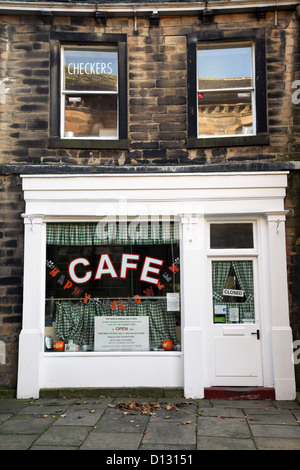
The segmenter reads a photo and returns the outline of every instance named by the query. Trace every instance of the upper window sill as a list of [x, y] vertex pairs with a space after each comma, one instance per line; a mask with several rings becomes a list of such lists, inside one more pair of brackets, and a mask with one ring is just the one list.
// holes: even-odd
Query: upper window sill
[[259, 135], [247, 136], [244, 135], [240, 136], [221, 137], [203, 138], [195, 138], [191, 137], [187, 139], [187, 148], [202, 148], [225, 147], [245, 146], [256, 145], [269, 145], [269, 134], [257, 134]]
[[114, 139], [110, 140], [90, 139], [64, 139], [57, 137], [52, 137], [48, 139], [48, 148], [73, 149], [114, 149], [118, 150], [125, 149], [129, 149], [129, 139]]

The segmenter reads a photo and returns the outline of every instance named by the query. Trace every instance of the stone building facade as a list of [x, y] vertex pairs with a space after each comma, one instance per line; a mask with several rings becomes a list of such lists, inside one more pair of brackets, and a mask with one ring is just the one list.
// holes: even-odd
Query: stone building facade
[[[300, 90], [299, 9], [295, 1], [265, 1], [263, 6], [256, 1], [164, 2], [67, 2], [12, 2], [3, 0], [0, 4], [0, 130], [1, 232], [0, 339], [5, 346], [5, 363], [0, 364], [0, 385], [11, 388], [17, 387], [19, 339], [22, 323], [24, 274], [24, 221], [22, 216], [26, 211], [21, 179], [33, 175], [47, 176], [84, 175], [202, 174], [286, 174], [288, 181], [285, 203], [286, 215], [286, 252], [288, 279], [289, 311], [293, 341], [299, 340], [300, 299], [299, 294], [300, 238], [299, 180], [300, 138]], [[192, 49], [197, 42], [241, 42], [257, 39], [255, 77], [257, 81], [256, 114], [258, 129], [257, 135], [221, 136], [214, 138], [200, 138], [195, 131], [195, 95], [193, 74], [198, 73]], [[74, 139], [72, 134], [66, 140], [60, 136], [59, 45], [89, 44], [94, 46], [98, 41], [117, 44], [119, 48], [121, 83], [118, 121], [119, 139]]]

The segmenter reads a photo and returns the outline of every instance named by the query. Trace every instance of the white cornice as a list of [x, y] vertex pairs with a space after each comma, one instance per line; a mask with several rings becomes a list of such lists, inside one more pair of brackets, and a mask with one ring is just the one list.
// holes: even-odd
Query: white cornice
[[157, 12], [161, 15], [185, 15], [196, 14], [205, 9], [212, 9], [215, 13], [246, 12], [254, 11], [258, 8], [273, 10], [295, 9], [299, 4], [299, 0], [269, 0], [263, 1], [259, 0], [245, 1], [238, 1], [232, 0], [230, 1], [199, 2], [175, 3], [145, 3], [141, 4], [133, 3], [111, 3], [105, 4], [72, 2], [21, 1], [0, 2], [0, 14], [11, 14], [15, 13], [22, 14], [39, 14], [43, 11], [47, 11], [59, 15], [73, 15], [78, 14], [89, 15], [94, 14], [96, 10], [104, 12], [112, 16], [124, 16], [133, 15], [142, 16], [153, 12]]

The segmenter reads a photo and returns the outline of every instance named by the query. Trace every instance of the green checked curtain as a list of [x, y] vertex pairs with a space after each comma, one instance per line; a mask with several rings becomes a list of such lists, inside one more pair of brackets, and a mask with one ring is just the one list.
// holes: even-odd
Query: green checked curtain
[[[255, 309], [254, 302], [254, 290], [253, 269], [253, 265], [252, 261], [212, 261], [212, 268], [213, 290], [213, 305], [223, 304], [227, 306], [226, 322], [229, 322], [229, 309], [236, 307], [239, 309], [240, 321], [246, 317], [246, 314], [252, 313], [254, 319], [254, 313]], [[240, 289], [244, 291], [245, 302], [226, 302], [226, 297], [223, 297], [223, 290], [225, 287], [232, 268], [234, 270]]]
[[56, 301], [56, 320], [55, 333], [58, 338], [66, 342], [71, 339], [78, 344], [86, 343], [93, 346], [94, 338], [94, 320], [95, 316], [149, 316], [150, 344], [151, 349], [156, 348], [160, 348], [163, 340], [167, 338], [172, 340], [175, 346], [178, 342], [176, 332], [175, 312], [167, 312], [166, 300], [147, 300], [143, 301], [139, 304], [133, 304], [123, 300], [124, 311], [120, 309], [120, 301], [117, 301], [117, 309], [113, 311], [107, 303], [95, 303], [83, 304], [82, 302]]
[[134, 220], [130, 222], [94, 222], [72, 223], [51, 223], [47, 224], [47, 245], [62, 245], [66, 246], [75, 245], [80, 246], [113, 244], [122, 245], [135, 244], [133, 245], [153, 244], [157, 245], [175, 243], [179, 241], [179, 225], [168, 221], [164, 222], [138, 222]]

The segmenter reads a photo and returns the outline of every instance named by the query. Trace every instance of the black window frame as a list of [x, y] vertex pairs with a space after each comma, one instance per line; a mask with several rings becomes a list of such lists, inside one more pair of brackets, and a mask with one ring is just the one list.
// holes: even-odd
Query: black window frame
[[[75, 149], [129, 149], [128, 130], [128, 97], [127, 60], [127, 34], [103, 34], [100, 36], [94, 34], [84, 33], [70, 33], [52, 32], [50, 38], [50, 133], [48, 141], [48, 147], [52, 148]], [[74, 139], [62, 138], [60, 134], [61, 108], [60, 100], [61, 90], [61, 45], [84, 46], [93, 45], [91, 46], [116, 45], [118, 52], [118, 79], [119, 101], [118, 117], [119, 129], [119, 139], [107, 139], [103, 140], [86, 138], [87, 139]]]
[[[188, 131], [187, 148], [204, 148], [228, 146], [269, 145], [267, 114], [266, 70], [265, 36], [263, 31], [255, 29], [248, 29], [241, 31], [205, 31], [197, 32], [187, 35], [188, 65]], [[208, 137], [198, 137], [197, 120], [198, 107], [197, 102], [197, 48], [200, 43], [221, 43], [222, 41], [229, 42], [238, 43], [242, 41], [250, 41], [254, 44], [255, 68], [255, 103], [256, 125], [256, 135], [248, 135]]]

